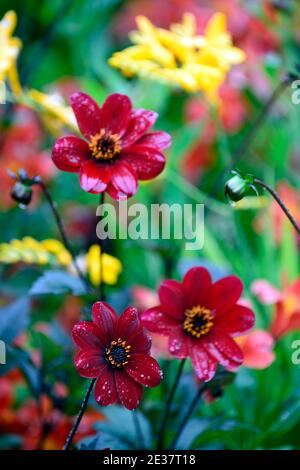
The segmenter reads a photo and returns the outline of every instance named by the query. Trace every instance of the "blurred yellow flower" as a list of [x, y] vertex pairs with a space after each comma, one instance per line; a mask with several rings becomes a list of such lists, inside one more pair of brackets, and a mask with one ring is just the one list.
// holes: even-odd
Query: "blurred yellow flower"
[[[62, 266], [75, 274], [74, 268], [72, 264], [72, 258], [70, 253], [59, 240], [53, 239], [47, 239], [38, 241], [31, 237], [25, 237], [20, 240], [14, 239], [8, 243], [0, 243], [0, 263], [11, 264], [19, 263], [55, 266]], [[92, 245], [84, 256], [78, 258], [79, 264], [83, 264], [82, 268], [87, 272], [89, 278], [93, 285], [98, 286], [101, 280], [100, 265], [100, 249], [98, 245]], [[102, 260], [103, 264], [102, 268], [104, 284], [115, 285], [122, 270], [122, 264], [118, 259], [108, 254], [104, 253]]]
[[116, 284], [119, 276], [122, 270], [122, 265], [120, 261], [116, 258], [108, 254], [104, 253], [102, 257], [102, 261], [103, 265], [100, 273], [100, 247], [97, 245], [92, 245], [89, 249], [86, 258], [86, 266], [88, 275], [93, 285], [96, 286], [100, 285], [101, 279], [101, 271], [103, 274], [103, 279], [104, 283], [111, 285]]
[[171, 25], [169, 30], [157, 28], [144, 16], [136, 16], [138, 30], [130, 33], [130, 39], [134, 45], [120, 52], [116, 52], [109, 60], [110, 65], [120, 69], [127, 76], [137, 75], [163, 81], [172, 85], [176, 85], [189, 92], [195, 92], [202, 91], [210, 101], [216, 102], [219, 89], [232, 65], [239, 64], [245, 60], [245, 55], [242, 50], [233, 46], [231, 36], [226, 27], [226, 16], [221, 13], [216, 13], [208, 23], [203, 36], [197, 35], [195, 15], [189, 13], [185, 13], [181, 23]]
[[8, 243], [0, 243], [0, 262], [8, 264], [22, 262], [26, 264], [51, 265], [59, 265], [68, 266], [71, 262], [71, 255], [65, 248], [62, 243], [57, 240], [50, 239], [39, 242], [31, 237], [25, 237], [20, 240], [14, 239]]
[[0, 22], [0, 80], [4, 80], [8, 78], [12, 90], [14, 94], [20, 94], [21, 88], [19, 81], [16, 65], [16, 60], [22, 45], [21, 40], [12, 36], [12, 35], [16, 25], [17, 19], [16, 13], [13, 11], [8, 11], [4, 16]]
[[43, 93], [37, 90], [33, 89], [27, 92], [27, 96], [32, 103], [39, 108], [45, 124], [48, 129], [54, 134], [56, 134], [60, 131], [62, 127], [68, 127], [74, 131], [78, 131], [78, 128], [74, 114], [71, 107], [65, 104], [63, 98], [59, 95], [54, 93], [50, 94]]

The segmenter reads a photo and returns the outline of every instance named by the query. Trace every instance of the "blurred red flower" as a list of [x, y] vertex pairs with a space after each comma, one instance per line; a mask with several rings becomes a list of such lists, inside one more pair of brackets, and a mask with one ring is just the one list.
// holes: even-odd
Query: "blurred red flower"
[[[5, 434], [12, 434], [21, 437], [21, 448], [24, 450], [61, 450], [71, 429], [73, 421], [72, 417], [65, 415], [59, 410], [54, 408], [52, 400], [47, 395], [41, 395], [38, 403], [31, 398], [26, 400], [19, 406], [15, 407], [15, 387], [20, 385], [24, 386], [24, 381], [22, 377], [17, 378], [15, 373], [11, 372], [0, 379], [0, 433]], [[102, 414], [93, 409], [88, 408], [82, 420], [80, 428], [76, 434], [74, 441], [75, 443], [87, 436], [94, 435], [93, 424], [98, 421], [104, 419]]]
[[105, 406], [115, 403], [119, 400], [129, 410], [135, 409], [139, 405], [142, 395], [142, 386], [153, 387], [158, 386], [162, 379], [162, 372], [157, 363], [150, 355], [151, 340], [140, 323], [136, 308], [128, 307], [119, 318], [114, 311], [106, 302], [96, 302], [92, 309], [93, 322], [80, 322], [75, 325], [72, 333], [74, 341], [81, 349], [75, 356], [75, 365], [80, 376], [90, 378], [97, 378], [94, 394], [96, 400], [100, 405]]
[[209, 273], [205, 268], [197, 267], [189, 270], [185, 275], [182, 283], [174, 280], [166, 280], [160, 285], [158, 293], [160, 301], [160, 305], [146, 311], [142, 316], [143, 323], [151, 331], [169, 336], [169, 352], [179, 359], [191, 357], [196, 375], [200, 380], [208, 381], [212, 379], [215, 374], [218, 362], [229, 370], [234, 370], [243, 363], [243, 353], [232, 337], [240, 335], [252, 328], [254, 321], [254, 313], [248, 308], [237, 304], [243, 289], [242, 283], [236, 276], [228, 276], [214, 283], [213, 284]]
[[1, 197], [1, 203], [6, 206], [12, 205], [12, 200], [10, 196], [10, 191], [13, 184], [12, 179], [7, 173], [7, 168], [15, 172], [21, 168], [25, 169], [30, 177], [39, 175], [46, 180], [55, 172], [49, 155], [46, 151], [41, 150], [43, 135], [40, 125], [33, 111], [23, 106], [18, 106], [14, 113], [14, 122], [8, 129], [4, 131], [1, 137], [0, 146], [1, 161], [0, 172], [0, 177], [2, 186]]
[[133, 110], [130, 99], [125, 95], [113, 94], [108, 97], [100, 109], [92, 98], [83, 93], [76, 93], [71, 96], [71, 104], [80, 130], [86, 140], [73, 136], [66, 136], [57, 140], [52, 150], [52, 158], [56, 166], [63, 171], [79, 173], [81, 189], [95, 194], [107, 191], [111, 197], [118, 200], [128, 198], [136, 193], [138, 185], [138, 180], [148, 180], [154, 178], [164, 170], [165, 158], [161, 151], [170, 145], [170, 136], [164, 132], [158, 132], [146, 133], [157, 119], [157, 113], [149, 110], [139, 109]]
[[274, 339], [271, 334], [267, 331], [261, 330], [254, 330], [246, 335], [236, 339], [244, 355], [244, 359], [243, 366], [253, 369], [264, 369], [268, 367], [273, 363], [275, 359], [275, 355], [273, 349], [275, 343]]

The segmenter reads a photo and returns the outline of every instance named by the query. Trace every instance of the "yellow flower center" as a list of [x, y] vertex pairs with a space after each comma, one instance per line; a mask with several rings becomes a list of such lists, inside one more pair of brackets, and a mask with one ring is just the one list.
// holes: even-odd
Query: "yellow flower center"
[[101, 129], [100, 132], [94, 135], [90, 139], [89, 148], [92, 154], [92, 157], [98, 160], [111, 160], [115, 158], [119, 154], [121, 150], [121, 142], [119, 134], [113, 134], [104, 130], [106, 129]]
[[192, 308], [185, 311], [185, 319], [183, 323], [183, 330], [191, 336], [196, 338], [200, 338], [201, 336], [205, 335], [210, 331], [213, 326], [213, 316], [210, 310], [204, 307], [196, 306]]
[[128, 360], [130, 357], [129, 353], [131, 348], [131, 346], [126, 344], [126, 341], [124, 341], [120, 338], [116, 341], [112, 341], [106, 351], [105, 357], [112, 367], [116, 368], [120, 368], [127, 364], [128, 364]]

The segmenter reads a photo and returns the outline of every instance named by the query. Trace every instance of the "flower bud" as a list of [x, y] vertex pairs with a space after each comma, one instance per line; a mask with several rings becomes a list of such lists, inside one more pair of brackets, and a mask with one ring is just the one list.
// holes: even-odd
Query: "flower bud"
[[236, 202], [241, 200], [246, 194], [249, 188], [249, 184], [247, 180], [241, 175], [237, 173], [235, 173], [227, 182], [225, 185], [225, 194], [228, 198], [231, 201]]
[[19, 181], [17, 181], [14, 185], [11, 191], [11, 197], [16, 201], [22, 206], [25, 207], [30, 204], [32, 197], [32, 188], [24, 184]]

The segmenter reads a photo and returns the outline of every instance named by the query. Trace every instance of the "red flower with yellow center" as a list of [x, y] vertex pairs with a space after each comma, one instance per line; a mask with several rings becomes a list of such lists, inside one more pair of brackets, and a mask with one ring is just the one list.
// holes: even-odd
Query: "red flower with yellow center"
[[214, 283], [213, 284], [209, 273], [205, 268], [197, 267], [189, 270], [185, 275], [182, 283], [174, 280], [166, 280], [160, 285], [158, 293], [161, 305], [146, 310], [142, 315], [142, 323], [152, 332], [169, 336], [168, 344], [170, 353], [180, 359], [191, 357], [195, 372], [198, 378], [205, 381], [211, 380], [216, 372], [216, 367], [218, 363], [230, 370], [234, 370], [243, 363], [242, 351], [232, 337], [246, 333], [254, 324], [254, 314], [249, 308], [242, 306], [237, 303], [241, 295], [243, 288], [242, 282], [235, 276], [228, 276]]
[[147, 132], [157, 119], [157, 113], [149, 110], [141, 109], [133, 110], [130, 99], [126, 95], [118, 94], [113, 94], [108, 97], [101, 108], [97, 104], [92, 98], [83, 93], [76, 93], [71, 96], [71, 104], [80, 130], [85, 140], [75, 136], [66, 136], [57, 140], [52, 150], [52, 159], [56, 166], [63, 171], [79, 173], [81, 188], [92, 193], [100, 193], [107, 191], [109, 195], [115, 199], [125, 199], [135, 194], [138, 186], [138, 180], [148, 180], [154, 178], [163, 171], [165, 164], [165, 158], [161, 151], [170, 145], [171, 140], [169, 134], [162, 132]]
[[75, 358], [75, 364], [79, 375], [89, 378], [97, 378], [94, 394], [96, 400], [100, 405], [105, 406], [115, 403], [119, 400], [128, 409], [134, 409], [139, 405], [142, 395], [142, 386], [153, 387], [158, 386], [162, 379], [162, 373], [156, 361], [150, 356], [151, 340], [140, 323], [136, 308], [128, 307], [119, 318], [107, 303], [97, 301], [93, 306], [92, 310], [93, 322], [78, 322], [74, 327], [72, 333], [74, 341], [80, 349]]

